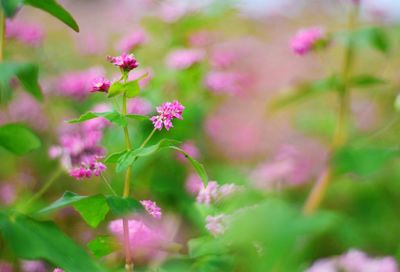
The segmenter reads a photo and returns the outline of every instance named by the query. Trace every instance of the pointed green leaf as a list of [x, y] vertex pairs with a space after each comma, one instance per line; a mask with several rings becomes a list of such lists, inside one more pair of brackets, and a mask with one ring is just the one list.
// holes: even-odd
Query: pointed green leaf
[[117, 163], [118, 161], [121, 157], [123, 155], [129, 151], [123, 150], [125, 151], [116, 152], [109, 155], [104, 161], [106, 163]]
[[370, 75], [357, 75], [359, 76], [355, 76], [350, 79], [350, 83], [352, 86], [359, 87], [368, 87], [377, 85], [385, 83], [385, 81], [377, 77]]
[[67, 191], [67, 192], [64, 193], [62, 197], [54, 202], [50, 205], [44, 208], [37, 212], [37, 214], [46, 213], [51, 212], [57, 209], [65, 207], [81, 200], [85, 198], [87, 198], [87, 196], [82, 196], [78, 195], [75, 193]]
[[88, 112], [80, 116], [79, 118], [70, 120], [69, 119], [68, 123], [78, 123], [93, 119], [98, 117], [102, 117], [106, 119], [111, 122], [123, 127], [127, 126], [128, 122], [126, 116], [123, 115], [115, 111], [111, 111], [113, 112]]
[[79, 27], [75, 20], [68, 11], [67, 11], [60, 5], [54, 0], [24, 0], [25, 4], [30, 5], [34, 7], [42, 10], [48, 13], [57, 18], [61, 21], [63, 22], [77, 32], [79, 32]]
[[32, 131], [23, 125], [14, 123], [12, 124], [7, 124], [0, 127], [0, 145], [4, 148], [17, 155], [21, 155], [29, 152], [40, 147], [41, 144], [39, 139], [36, 135], [31, 132]]
[[132, 119], [139, 120], [137, 121], [142, 121], [149, 120], [149, 117], [148, 116], [140, 115], [131, 114], [127, 114], [126, 117]]
[[133, 213], [138, 211], [143, 210], [143, 208], [139, 201], [136, 200], [132, 198], [125, 198], [117, 196], [110, 196], [108, 197], [107, 198], [107, 202], [113, 214], [117, 216], [121, 216]]
[[140, 88], [138, 82], [138, 80], [133, 80], [135, 81], [131, 81], [124, 84], [125, 96], [129, 98], [132, 98], [137, 96], [140, 92]]
[[104, 220], [109, 210], [109, 208], [107, 204], [106, 199], [103, 195], [97, 195], [85, 198], [77, 202], [73, 203], [73, 207], [78, 211], [87, 224], [93, 227], [97, 227], [98, 224]]
[[0, 2], [0, 6], [3, 8], [4, 12], [7, 17], [13, 17], [18, 9], [19, 8], [23, 5], [23, 0], [1, 0]]
[[110, 98], [118, 95], [124, 92], [124, 85], [122, 83], [118, 82], [113, 82], [115, 83], [112, 83], [108, 91], [107, 97], [108, 96]]
[[118, 249], [118, 244], [114, 237], [112, 237], [107, 235], [103, 235], [97, 237], [89, 242], [87, 245], [90, 250], [93, 254], [95, 256], [99, 258], [110, 254]]

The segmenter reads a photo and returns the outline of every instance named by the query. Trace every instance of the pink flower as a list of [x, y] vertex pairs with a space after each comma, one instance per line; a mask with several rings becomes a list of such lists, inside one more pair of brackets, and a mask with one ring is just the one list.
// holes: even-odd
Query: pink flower
[[[194, 142], [192, 141], [186, 141], [179, 147], [184, 151], [190, 156], [195, 159], [198, 159], [199, 155], [199, 151]], [[188, 161], [182, 153], [178, 153], [177, 156], [178, 160], [184, 163]]]
[[206, 87], [211, 91], [216, 94], [239, 94], [243, 92], [247, 87], [250, 80], [249, 76], [245, 74], [240, 72], [220, 71], [210, 71], [206, 76], [204, 83]]
[[7, 20], [6, 23], [6, 36], [7, 38], [11, 38], [19, 41], [31, 46], [35, 46], [39, 45], [42, 41], [44, 36], [43, 30], [39, 25], [29, 24], [21, 22], [14, 20]]
[[334, 260], [326, 259], [320, 259], [322, 260], [317, 260], [312, 266], [305, 271], [306, 272], [339, 272], [336, 268]]
[[214, 181], [210, 181], [207, 185], [207, 186], [202, 185], [202, 187], [198, 193], [196, 201], [201, 204], [210, 205], [211, 203], [220, 201], [230, 196], [235, 193], [240, 191], [241, 189], [240, 187], [234, 184], [225, 184], [221, 186], [216, 182]]
[[224, 48], [222, 49], [216, 50], [212, 53], [211, 58], [211, 63], [214, 68], [216, 68], [221, 69], [230, 67], [234, 62], [234, 61], [238, 59], [237, 57], [237, 53], [236, 53], [232, 50], [228, 50]]
[[218, 236], [224, 233], [226, 229], [226, 216], [223, 214], [219, 214], [221, 215], [213, 216], [207, 216], [206, 219], [206, 229], [214, 236]]
[[125, 54], [125, 53], [120, 56], [115, 57], [109, 56], [107, 58], [112, 64], [119, 67], [126, 72], [128, 72], [138, 67], [139, 64], [135, 58], [136, 57], [132, 54]]
[[190, 34], [189, 38], [189, 44], [194, 47], [204, 47], [208, 45], [213, 39], [213, 34], [208, 31], [198, 31]]
[[88, 163], [84, 162], [81, 163], [80, 167], [74, 168], [70, 171], [70, 176], [74, 177], [75, 179], [80, 180], [84, 178], [90, 178], [93, 176], [100, 176], [101, 173], [106, 170], [106, 166], [102, 163], [95, 160], [93, 160]]
[[138, 29], [129, 35], [121, 39], [118, 44], [117, 49], [122, 52], [129, 52], [141, 45], [145, 43], [147, 40], [147, 36], [146, 32], [142, 29]]
[[166, 63], [168, 67], [172, 69], [181, 70], [189, 68], [195, 64], [198, 63], [203, 60], [204, 56], [204, 51], [197, 49], [179, 49], [172, 52], [167, 56]]
[[11, 263], [4, 261], [0, 261], [0, 271], [3, 272], [12, 272], [14, 271], [13, 266]]
[[150, 113], [152, 111], [152, 107], [149, 101], [143, 98], [136, 97], [128, 101], [127, 106], [127, 112], [130, 114], [146, 115]]
[[162, 215], [161, 209], [156, 205], [156, 203], [150, 200], [142, 200], [140, 202], [149, 214], [153, 217], [157, 219], [160, 219]]
[[103, 77], [98, 77], [92, 81], [92, 86], [90, 92], [108, 92], [108, 90], [111, 84], [111, 82]]
[[31, 261], [25, 260], [27, 261], [22, 261], [22, 263], [21, 267], [23, 272], [46, 272], [46, 266], [44, 262], [40, 261]]
[[56, 268], [52, 271], [55, 272], [63, 272], [65, 271], [60, 268]]
[[203, 187], [203, 183], [201, 179], [198, 174], [192, 173], [187, 177], [185, 184], [186, 191], [192, 195], [197, 196], [202, 188]]
[[319, 27], [310, 27], [312, 28], [303, 29], [299, 30], [291, 40], [290, 44], [293, 51], [295, 53], [299, 55], [303, 55], [313, 50], [317, 42], [322, 41], [325, 39], [325, 34], [323, 29]]
[[141, 89], [145, 88], [153, 77], [153, 70], [150, 68], [146, 68], [142, 69], [138, 69], [134, 71], [129, 74], [128, 79], [130, 81], [139, 79], [139, 85], [141, 88]]
[[173, 126], [171, 121], [175, 118], [183, 120], [182, 114], [185, 106], [181, 105], [178, 101], [173, 101], [172, 103], [170, 102], [166, 102], [160, 106], [156, 108], [158, 113], [159, 114], [150, 118], [150, 119], [153, 123], [154, 127], [159, 130], [160, 130], [164, 127], [168, 130]]
[[16, 198], [16, 190], [15, 185], [9, 183], [5, 183], [5, 184], [0, 185], [0, 201], [1, 203], [6, 205], [10, 204], [14, 202]]

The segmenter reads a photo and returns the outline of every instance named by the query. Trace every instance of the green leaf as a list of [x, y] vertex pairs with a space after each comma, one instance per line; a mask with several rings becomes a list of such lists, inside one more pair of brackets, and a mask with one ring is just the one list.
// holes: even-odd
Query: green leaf
[[109, 208], [106, 199], [103, 195], [94, 195], [96, 196], [91, 196], [83, 199], [77, 202], [73, 202], [73, 207], [78, 211], [87, 224], [93, 227], [97, 227], [100, 222], [102, 222], [110, 209]]
[[9, 214], [1, 211], [0, 216], [0, 230], [5, 241], [18, 258], [25, 259], [44, 259], [56, 266], [68, 271], [104, 271], [90, 257], [85, 251], [72, 240], [58, 229], [52, 222], [40, 222], [21, 214]]
[[40, 147], [41, 145], [39, 138], [34, 134], [26, 127], [20, 124], [12, 123], [14, 124], [7, 124], [0, 127], [0, 145], [11, 152], [17, 155], [21, 155], [29, 152]]
[[140, 203], [140, 202], [132, 198], [125, 198], [117, 196], [108, 196], [107, 199], [108, 206], [109, 206], [113, 214], [117, 216], [121, 216], [135, 212], [139, 210], [143, 210], [143, 206]]
[[48, 13], [57, 18], [73, 29], [74, 31], [79, 32], [79, 27], [75, 20], [68, 11], [67, 11], [60, 5], [54, 0], [24, 0], [26, 4], [42, 10]]
[[379, 51], [383, 53], [388, 53], [390, 48], [389, 38], [384, 30], [380, 28], [371, 28], [369, 36], [369, 41], [372, 47]]
[[332, 161], [335, 169], [337, 173], [341, 174], [346, 173], [351, 173], [362, 176], [368, 175], [379, 170], [384, 164], [397, 155], [396, 151], [388, 149], [369, 147], [371, 148], [361, 148], [343, 147], [334, 154]]
[[99, 236], [89, 242], [87, 245], [90, 250], [93, 254], [94, 256], [98, 257], [102, 257], [108, 255], [114, 251], [118, 248], [118, 243], [116, 242], [114, 237], [103, 235], [104, 236]]
[[63, 196], [59, 199], [47, 207], [35, 213], [37, 214], [41, 214], [50, 212], [55, 210], [61, 208], [68, 206], [73, 206], [76, 211], [80, 214], [87, 224], [92, 227], [96, 227], [105, 217], [109, 210], [108, 203], [107, 205], [106, 197], [102, 195], [86, 196], [81, 196], [76, 194], [72, 192], [65, 192]]
[[385, 83], [385, 81], [381, 79], [371, 75], [357, 75], [359, 76], [355, 76], [350, 79], [350, 84], [351, 86], [360, 87], [368, 87], [377, 85]]
[[147, 156], [151, 155], [163, 148], [169, 147], [175, 145], [180, 142], [174, 140], [168, 139], [164, 139], [154, 145], [147, 147], [140, 148], [126, 152], [126, 153], [122, 154], [118, 160], [116, 170], [118, 173], [123, 171], [127, 168], [132, 165], [135, 160], [140, 157]]
[[124, 84], [125, 96], [129, 98], [132, 98], [137, 96], [140, 92], [140, 88], [138, 82], [138, 80], [133, 80], [135, 81], [126, 82], [128, 83]]
[[115, 111], [111, 111], [113, 112], [88, 112], [80, 116], [79, 118], [70, 120], [69, 119], [68, 123], [78, 123], [93, 119], [98, 117], [102, 117], [106, 119], [111, 122], [123, 127], [127, 126], [128, 122], [126, 116], [123, 115]]
[[208, 181], [208, 176], [205, 169], [203, 165], [193, 158], [183, 150], [175, 146], [170, 146], [169, 148], [176, 150], [183, 154], [189, 161], [193, 167], [196, 172], [197, 172], [204, 184], [205, 185], [207, 185]]
[[36, 65], [29, 63], [22, 63], [7, 61], [5, 62], [0, 62], [0, 82], [3, 87], [9, 89], [9, 82], [13, 77], [17, 77], [23, 86], [25, 90], [37, 99], [42, 101], [43, 97], [38, 81], [38, 68]]
[[106, 163], [117, 163], [118, 161], [121, 157], [123, 155], [129, 151], [123, 150], [125, 151], [116, 152], [109, 155], [104, 161]]
[[329, 77], [309, 83], [304, 83], [299, 86], [295, 91], [292, 91], [279, 97], [272, 102], [271, 107], [274, 110], [280, 109], [287, 106], [303, 100], [310, 97], [323, 93], [330, 91], [339, 89], [341, 83], [339, 79], [335, 74]]
[[4, 12], [7, 17], [13, 17], [18, 9], [19, 8], [23, 5], [23, 0], [1, 0], [0, 3], [1, 7], [3, 8]]
[[214, 238], [207, 235], [208, 236], [198, 237], [200, 238], [191, 239], [188, 243], [188, 251], [190, 257], [193, 258], [197, 258], [208, 255], [219, 255], [227, 252], [228, 249], [227, 249], [226, 245], [222, 244], [220, 240]]
[[124, 92], [124, 85], [122, 83], [118, 82], [113, 82], [115, 83], [112, 83], [108, 91], [108, 95], [106, 95], [110, 98], [118, 95]]

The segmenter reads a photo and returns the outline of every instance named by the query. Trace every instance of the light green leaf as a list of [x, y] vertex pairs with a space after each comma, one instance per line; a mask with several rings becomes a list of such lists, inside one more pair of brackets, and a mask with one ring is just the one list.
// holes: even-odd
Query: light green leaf
[[26, 127], [20, 124], [12, 123], [14, 124], [7, 124], [0, 127], [0, 145], [11, 152], [17, 155], [21, 155], [29, 152], [40, 147], [41, 145], [39, 138], [34, 134]]
[[113, 82], [115, 83], [112, 83], [108, 91], [108, 95], [106, 95], [110, 98], [118, 95], [124, 92], [124, 85], [122, 83], [118, 82]]
[[138, 80], [133, 80], [135, 81], [131, 81], [124, 84], [125, 96], [129, 98], [132, 98], [137, 96], [140, 92], [140, 88], [138, 82]]
[[79, 27], [75, 20], [68, 11], [67, 11], [60, 5], [54, 0], [24, 0], [25, 4], [30, 5], [34, 7], [42, 10], [48, 13], [57, 18], [73, 29], [74, 31], [79, 32]]
[[139, 120], [137, 121], [142, 121], [149, 120], [149, 117], [144, 115], [128, 114], [127, 113], [126, 117], [132, 119]]
[[113, 214], [117, 216], [124, 216], [122, 215], [130, 214], [137, 211], [143, 210], [143, 206], [140, 203], [140, 202], [132, 198], [125, 198], [117, 196], [108, 196], [107, 199], [108, 206], [109, 206]]
[[121, 156], [128, 152], [129, 151], [123, 150], [125, 151], [116, 152], [109, 155], [104, 161], [106, 163], [117, 163]]
[[88, 112], [80, 116], [79, 118], [70, 120], [69, 119], [68, 123], [78, 123], [93, 119], [98, 117], [102, 117], [106, 119], [111, 122], [123, 127], [127, 126], [128, 122], [126, 116], [123, 115], [115, 111], [111, 111], [113, 112]]
[[3, 239], [18, 258], [25, 259], [44, 259], [56, 266], [68, 271], [89, 271], [96, 272], [104, 270], [97, 265], [83, 249], [67, 236], [63, 233], [51, 222], [40, 222], [21, 214], [0, 212], [0, 229]]
[[74, 203], [79, 201], [85, 198], [87, 198], [87, 196], [82, 196], [78, 195], [75, 193], [67, 191], [67, 192], [64, 193], [62, 197], [54, 202], [50, 205], [45, 208], [41, 209], [40, 211], [36, 212], [38, 214], [51, 212], [57, 209], [62, 208], [66, 206], [71, 205]]
[[104, 236], [99, 236], [89, 242], [87, 245], [90, 250], [93, 254], [95, 256], [99, 258], [108, 255], [114, 251], [116, 251], [118, 247], [118, 243], [116, 242], [114, 237], [103, 235]]
[[385, 83], [385, 81], [377, 77], [370, 75], [360, 75], [356, 76], [353, 76], [350, 80], [350, 84], [351, 86], [360, 87], [368, 87], [377, 85]]

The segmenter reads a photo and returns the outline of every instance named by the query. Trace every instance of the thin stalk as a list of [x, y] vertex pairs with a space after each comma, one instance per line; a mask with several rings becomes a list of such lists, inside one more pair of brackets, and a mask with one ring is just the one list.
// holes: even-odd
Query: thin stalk
[[4, 53], [5, 39], [5, 15], [3, 10], [1, 8], [0, 11], [0, 61], [3, 61], [4, 57]]
[[[354, 44], [353, 37], [350, 36], [349, 41], [345, 50], [341, 72], [341, 77], [342, 81], [339, 89], [338, 90], [338, 101], [339, 105], [337, 113], [337, 122], [331, 148], [331, 153], [332, 153], [342, 146], [347, 141], [348, 133], [348, 122], [350, 102], [350, 94], [349, 81], [351, 73], [351, 68], [354, 61]], [[303, 208], [303, 214], [312, 214], [318, 208], [326, 193], [328, 187], [332, 179], [332, 166], [328, 165], [314, 185], [307, 199]], [[359, 11], [359, 6], [354, 4], [349, 13], [348, 28], [349, 33], [352, 34], [357, 22]]]
[[30, 206], [30, 204], [31, 204], [41, 197], [53, 184], [60, 176], [63, 172], [63, 170], [61, 166], [59, 166], [53, 173], [45, 183], [43, 187], [30, 198], [25, 204], [23, 209], [24, 209]]

